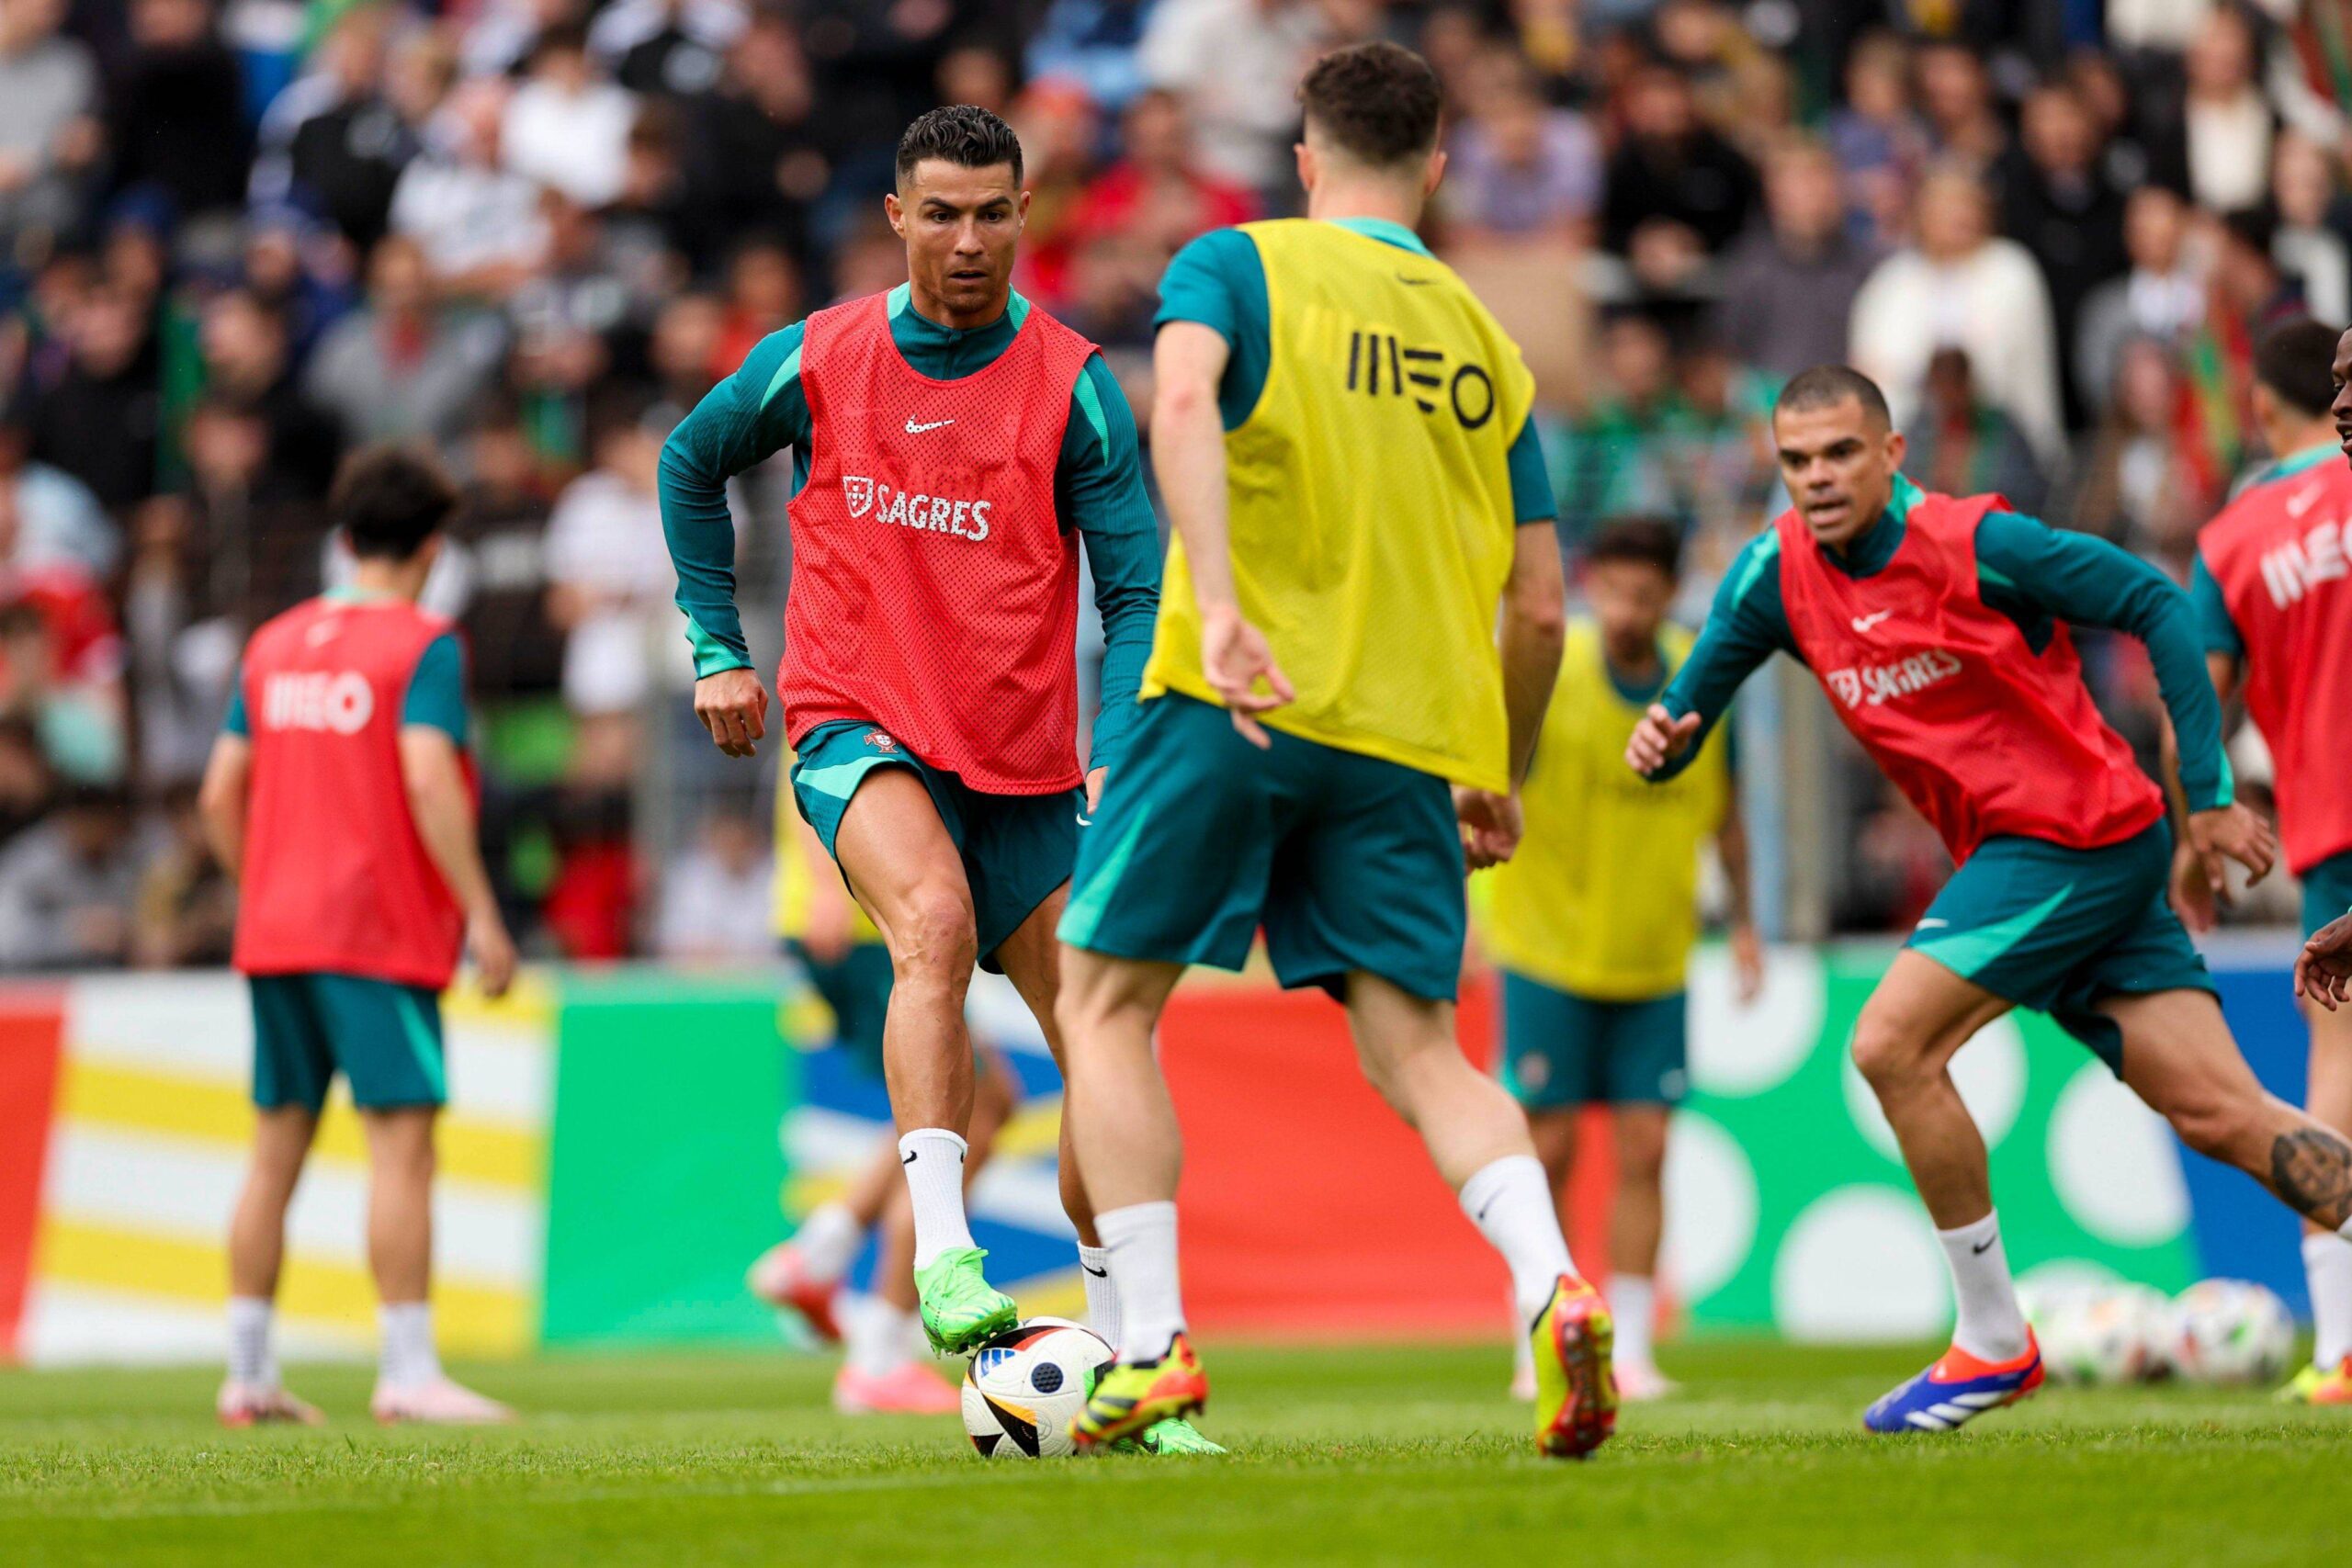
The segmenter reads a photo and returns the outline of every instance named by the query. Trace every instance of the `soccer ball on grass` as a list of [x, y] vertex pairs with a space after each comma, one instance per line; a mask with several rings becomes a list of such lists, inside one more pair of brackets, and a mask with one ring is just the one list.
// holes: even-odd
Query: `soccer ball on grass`
[[2294, 1351], [2294, 1324], [2284, 1303], [2266, 1287], [2245, 1280], [2212, 1279], [2189, 1286], [2173, 1303], [2171, 1332], [2165, 1348], [2173, 1368], [2184, 1379], [2212, 1384], [2252, 1384], [2274, 1382], [2284, 1373]]
[[1112, 1348], [1085, 1326], [1062, 1318], [1035, 1316], [987, 1341], [972, 1356], [962, 1389], [962, 1415], [967, 1433], [983, 1457], [1004, 1459], [1063, 1458], [1073, 1451], [1069, 1425], [1092, 1393], [1098, 1377], [1115, 1359]]

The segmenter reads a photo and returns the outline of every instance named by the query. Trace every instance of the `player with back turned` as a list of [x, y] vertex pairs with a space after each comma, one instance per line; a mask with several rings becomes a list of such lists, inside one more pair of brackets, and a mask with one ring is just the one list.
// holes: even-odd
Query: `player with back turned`
[[1944, 1432], [2032, 1393], [2044, 1377], [2039, 1350], [2020, 1312], [1992, 1201], [1985, 1146], [1948, 1072], [1951, 1056], [1981, 1029], [2016, 1006], [2042, 1010], [2084, 1043], [2200, 1153], [2244, 1169], [2318, 1225], [2352, 1236], [2352, 1145], [2263, 1090], [2235, 1047], [2204, 965], [2165, 896], [2173, 854], [2162, 793], [2090, 701], [2069, 624], [2114, 627], [2145, 643], [2177, 739], [2188, 844], [2213, 880], [2225, 855], [2266, 874], [2276, 850], [2267, 825], [2236, 801], [2188, 596], [2152, 568], [2098, 538], [2049, 528], [1993, 497], [1926, 494], [1900, 473], [1905, 447], [1876, 385], [1847, 367], [1804, 371], [1782, 390], [1771, 420], [1781, 469], [1794, 503], [1733, 562], [1694, 651], [1628, 743], [1627, 762], [1650, 779], [1670, 779], [1748, 675], [1778, 649], [1812, 670], [1848, 729], [1942, 836], [1958, 867], [1864, 1006], [1852, 1036], [1855, 1060], [1891, 1124], [1949, 1261], [1960, 1310], [1951, 1350], [1869, 1408], [1864, 1425], [1877, 1433]]
[[1208, 1383], [1187, 1337], [1178, 1280], [1175, 1203], [1182, 1136], [1151, 1048], [1153, 1027], [1187, 964], [1239, 968], [1260, 927], [1284, 986], [1320, 986], [1343, 1001], [1366, 1075], [1413, 1126], [1475, 1224], [1504, 1257], [1539, 1368], [1537, 1439], [1545, 1453], [1583, 1454], [1606, 1438], [1615, 1417], [1609, 1314], [1574, 1271], [1525, 1120], [1506, 1091], [1464, 1059], [1453, 1029], [1465, 929], [1464, 863], [1506, 859], [1518, 841], [1517, 796], [1560, 660], [1565, 593], [1551, 499], [1529, 420], [1533, 379], [1495, 320], [1412, 231], [1442, 173], [1439, 84], [1425, 61], [1390, 43], [1327, 54], [1306, 73], [1298, 165], [1309, 216], [1208, 233], [1178, 254], [1164, 279], [1155, 357], [1154, 459], [1177, 534], [1136, 738], [1082, 848], [1067, 915], [1063, 1015], [1083, 1173], [1123, 1293], [1120, 1357], [1072, 1427], [1080, 1444], [1097, 1446], [1204, 1402]]

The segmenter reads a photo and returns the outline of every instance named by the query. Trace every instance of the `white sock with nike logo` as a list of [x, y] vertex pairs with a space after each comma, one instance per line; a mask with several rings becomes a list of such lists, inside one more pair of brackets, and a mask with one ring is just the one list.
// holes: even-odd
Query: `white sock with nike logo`
[[1514, 1300], [1523, 1332], [1547, 1306], [1561, 1276], [1575, 1271], [1543, 1166], [1532, 1154], [1502, 1156], [1473, 1173], [1457, 1194], [1464, 1212], [1503, 1258], [1510, 1271]]
[[2029, 1335], [1999, 1234], [1996, 1210], [1976, 1222], [1953, 1229], [1937, 1231], [1953, 1280], [1958, 1314], [1952, 1342], [1959, 1348], [1984, 1360], [1997, 1363], [2011, 1361], [2026, 1351]]
[[910, 1198], [916, 1235], [913, 1266], [920, 1270], [946, 1250], [974, 1246], [963, 1202], [967, 1144], [964, 1137], [944, 1128], [918, 1128], [900, 1136], [899, 1145]]
[[1102, 1247], [1091, 1247], [1081, 1243], [1078, 1248], [1083, 1283], [1088, 1326], [1116, 1351], [1122, 1328], [1120, 1294], [1111, 1270], [1109, 1248]]

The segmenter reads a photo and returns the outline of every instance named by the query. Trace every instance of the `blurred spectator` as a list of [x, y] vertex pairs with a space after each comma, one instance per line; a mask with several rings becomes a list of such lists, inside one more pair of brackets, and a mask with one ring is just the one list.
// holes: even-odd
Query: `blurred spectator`
[[1655, 288], [1681, 281], [1682, 267], [1666, 258], [1722, 252], [1739, 233], [1758, 204], [1759, 191], [1755, 171], [1742, 153], [1700, 118], [1690, 84], [1679, 72], [1661, 63], [1641, 66], [1626, 91], [1624, 135], [1607, 165], [1601, 229], [1606, 248], [1630, 258], [1637, 276]]
[[559, 685], [565, 639], [548, 619], [548, 547], [549, 506], [542, 491], [536, 457], [513, 400], [499, 400], [483, 412], [469, 435], [466, 466], [471, 478], [453, 528], [455, 544], [470, 558], [473, 587], [463, 617], [473, 691], [486, 699], [553, 692]]
[[1050, 303], [1069, 298], [1069, 267], [1089, 248], [1123, 242], [1132, 249], [1126, 259], [1139, 270], [1134, 283], [1145, 296], [1155, 296], [1159, 275], [1177, 248], [1208, 230], [1245, 222], [1257, 215], [1251, 191], [1207, 174], [1198, 166], [1182, 103], [1173, 95], [1155, 88], [1135, 97], [1123, 119], [1124, 157], [1099, 174], [1070, 206], [1048, 242], [1033, 249], [1028, 259], [1040, 296]]
[[1855, 299], [1850, 333], [1851, 362], [1884, 388], [1900, 426], [1907, 430], [1921, 400], [1928, 365], [1937, 349], [1952, 345], [1966, 350], [1979, 395], [2014, 421], [2045, 468], [2055, 468], [2064, 462], [2064, 447], [2054, 340], [2047, 288], [2030, 253], [2016, 243], [1992, 234], [1990, 197], [1979, 181], [1963, 169], [1946, 164], [1928, 175], [1916, 202], [1916, 243], [1882, 261]]
[[1906, 428], [1910, 445], [1905, 470], [1928, 491], [1951, 495], [2001, 494], [2019, 511], [2039, 516], [2046, 504], [2049, 487], [2031, 449], [2008, 414], [1981, 400], [1975, 390], [1966, 351], [1949, 346], [1937, 351], [1928, 362], [1920, 412]]
[[[2079, 96], [2062, 81], [2037, 85], [2025, 101], [2020, 130], [2020, 156], [2012, 159], [2002, 182], [2003, 231], [2034, 254], [2048, 286], [2052, 322], [2060, 344], [2075, 343], [2083, 304], [2095, 288], [2124, 272], [2130, 264], [2121, 238], [2124, 194], [2109, 183], [2100, 154], [2098, 125]], [[2086, 409], [2097, 389], [2075, 387], [2069, 374], [2066, 386], [2070, 409]], [[2068, 419], [2069, 426], [2087, 423], [2078, 415]]]
[[664, 958], [685, 963], [765, 962], [776, 951], [772, 934], [774, 863], [763, 825], [741, 810], [718, 810], [704, 820], [696, 841], [666, 867], [662, 878], [654, 939], [655, 951]]
[[2189, 41], [2185, 56], [2187, 152], [2190, 192], [2199, 205], [2216, 212], [2252, 207], [2265, 197], [2275, 120], [2272, 109], [2256, 85], [2258, 42], [2251, 21], [2233, 5], [2215, 5]]
[[1288, 149], [1298, 121], [1295, 92], [1310, 58], [1336, 39], [1324, 9], [1311, 0], [1158, 0], [1146, 27], [1136, 62], [1148, 84], [1178, 92], [1190, 103], [1200, 140], [1200, 163], [1211, 174], [1264, 194], [1287, 188], [1292, 171]]
[[576, 776], [601, 784], [627, 780], [636, 764], [637, 718], [653, 680], [654, 650], [677, 637], [677, 616], [671, 601], [676, 585], [661, 524], [655, 486], [662, 435], [646, 426], [636, 409], [607, 408], [600, 411], [591, 433], [593, 468], [566, 487], [554, 507], [546, 536], [548, 619], [567, 634], [562, 682], [564, 700], [582, 726]]
[[504, 107], [502, 144], [503, 161], [510, 170], [560, 193], [583, 207], [595, 208], [614, 199], [621, 190], [628, 135], [638, 109], [634, 95], [597, 76], [589, 59], [585, 28], [569, 22], [547, 28], [533, 46], [528, 74]]
[[598, 12], [586, 38], [590, 54], [600, 67], [610, 72], [620, 86], [639, 95], [686, 96], [708, 90], [718, 79], [726, 51], [741, 34], [746, 23], [745, 7], [735, 0], [616, 0]]
[[141, 870], [134, 896], [129, 957], [141, 968], [226, 964], [230, 960], [235, 924], [235, 887], [218, 864], [208, 845], [192, 785], [174, 789], [162, 803], [163, 831], [152, 857]]
[[2008, 147], [2009, 134], [1996, 108], [1994, 85], [1984, 62], [1975, 51], [1956, 39], [1931, 39], [1920, 46], [1915, 60], [1919, 104], [1934, 155], [1983, 175], [1990, 173]]
[[809, 251], [808, 210], [834, 179], [833, 162], [820, 126], [814, 77], [797, 31], [785, 17], [764, 12], [753, 17], [729, 52], [718, 86], [688, 101], [682, 115], [687, 199], [695, 210], [724, 216], [732, 232], [759, 231], [785, 235], [797, 257]]
[[1689, 517], [1677, 503], [1674, 441], [1687, 433], [1691, 420], [1675, 384], [1672, 345], [1666, 329], [1652, 315], [1623, 310], [1605, 321], [1600, 333], [1600, 386], [1585, 414], [1574, 422], [1563, 439], [1551, 443], [1555, 493], [1564, 539], [1578, 544], [1602, 518], [1618, 514], [1669, 515], [1685, 524]]
[[79, 480], [108, 508], [120, 509], [153, 492], [157, 481], [161, 429], [160, 358], [149, 322], [146, 302], [110, 284], [91, 290], [64, 324], [68, 359], [54, 381], [35, 381], [28, 389], [25, 414], [32, 433], [34, 456]]
[[434, 301], [424, 253], [415, 242], [396, 233], [379, 243], [371, 261], [369, 302], [333, 328], [316, 351], [304, 380], [309, 396], [338, 419], [345, 443], [424, 438], [447, 446], [461, 434], [465, 415], [496, 372], [503, 347], [504, 333], [494, 316], [457, 311]]
[[289, 359], [297, 367], [304, 365], [324, 331], [355, 306], [356, 291], [348, 263], [349, 246], [338, 237], [327, 235], [305, 215], [285, 203], [258, 208], [249, 215], [242, 281], [262, 305], [276, 311], [287, 333]]
[[2272, 252], [2284, 269], [2299, 280], [2309, 311], [2319, 320], [2340, 326], [2352, 321], [2352, 253], [2347, 253], [2346, 238], [2327, 220], [2338, 195], [2335, 164], [2327, 151], [2307, 135], [2290, 130], [2278, 139], [2272, 179], [2273, 204], [2279, 220]]
[[1598, 136], [1580, 115], [1547, 104], [1531, 70], [1514, 55], [1498, 52], [1487, 55], [1478, 69], [1481, 89], [1452, 132], [1444, 211], [1451, 238], [1457, 243], [1535, 242], [1554, 244], [1589, 242], [1602, 186], [1601, 149]]
[[[1157, 0], [1052, 0], [1023, 53], [1025, 73], [1030, 79], [1063, 78], [1076, 83], [1105, 113], [1118, 115], [1146, 85], [1137, 50]], [[944, 96], [943, 101], [972, 101]]]
[[2069, 512], [2074, 525], [2139, 551], [2151, 551], [2155, 541], [2202, 520], [2220, 498], [2207, 477], [2189, 460], [2180, 435], [2191, 396], [2170, 347], [2163, 341], [2132, 337], [2119, 346], [2113, 389]]
[[1867, 34], [1856, 44], [1845, 72], [1846, 102], [1830, 114], [1826, 135], [1828, 146], [1850, 181], [1854, 203], [1865, 216], [1871, 233], [1883, 243], [1904, 232], [1912, 192], [1929, 158], [1929, 136], [1913, 107], [1908, 53], [1899, 39], [1885, 32]]
[[1778, 382], [1816, 364], [1842, 362], [1847, 358], [1848, 327], [1855, 299], [1878, 258], [1871, 248], [1853, 238], [1847, 225], [1838, 166], [1825, 147], [1798, 141], [1775, 152], [1766, 170], [1766, 222], [1752, 228], [1726, 256], [1721, 321], [1729, 344], [1742, 360]]
[[393, 232], [422, 247], [421, 254], [438, 286], [454, 292], [502, 299], [526, 279], [544, 257], [547, 237], [537, 183], [504, 165], [500, 150], [507, 93], [498, 83], [477, 80], [453, 90], [425, 130], [424, 152], [405, 168], [394, 191], [389, 220]]
[[94, 162], [99, 150], [97, 73], [88, 48], [77, 39], [60, 35], [66, 10], [64, 0], [7, 0], [0, 6], [0, 254], [13, 254], [25, 237], [69, 231], [79, 213], [78, 178]]
[[338, 440], [335, 422], [319, 411], [301, 391], [293, 374], [290, 348], [282, 315], [246, 288], [230, 288], [219, 293], [205, 307], [201, 317], [199, 347], [207, 392], [218, 400], [254, 411], [266, 425], [274, 479], [293, 495], [322, 497], [334, 470]]
[[2206, 314], [2209, 298], [2205, 280], [2188, 257], [2190, 210], [2182, 197], [2167, 186], [2148, 184], [2132, 191], [2125, 205], [2121, 232], [2130, 270], [2090, 293], [2082, 305], [2073, 352], [2076, 382], [2092, 398], [2104, 403], [2116, 386], [2118, 363], [2126, 341], [2142, 336], [2167, 344], [2183, 343]]
[[579, 400], [609, 367], [608, 336], [651, 302], [636, 299], [605, 255], [603, 226], [598, 217], [551, 191], [543, 201], [549, 241], [545, 265], [516, 290], [509, 303], [514, 348], [509, 376], [519, 389], [552, 391]]
[[[300, 200], [320, 213], [351, 242], [365, 250], [383, 234], [399, 175], [418, 147], [412, 121], [387, 89], [390, 11], [382, 4], [364, 4], [345, 12], [327, 34], [319, 52], [322, 67], [290, 84], [273, 102], [260, 127], [262, 150], [251, 181], [256, 200]], [[413, 45], [401, 78], [418, 85], [437, 66], [445, 87], [449, 62], [445, 54], [431, 63], [415, 58]], [[414, 105], [420, 116], [433, 105]]]
[[58, 786], [33, 725], [22, 716], [0, 716], [0, 844], [5, 844], [48, 814], [53, 805]]
[[115, 793], [88, 789], [74, 792], [54, 816], [23, 832], [0, 852], [0, 968], [23, 971], [120, 964], [130, 956], [132, 911], [143, 862], [126, 800]]
[[130, 53], [109, 95], [108, 138], [117, 188], [152, 185], [168, 196], [184, 220], [193, 220], [241, 206], [248, 183], [252, 141], [244, 114], [241, 72], [237, 60], [217, 36], [209, 0], [130, 0]]
[[22, 422], [0, 420], [0, 487], [19, 523], [15, 559], [27, 568], [63, 562], [101, 579], [112, 573], [121, 556], [121, 533], [88, 487], [62, 470], [30, 457], [34, 434]]
[[[761, 339], [799, 319], [805, 311], [800, 273], [787, 246], [775, 239], [754, 235], [740, 244], [729, 262], [724, 319], [717, 351], [718, 365], [731, 371]], [[892, 236], [899, 256], [896, 282], [904, 282], [903, 249]]]

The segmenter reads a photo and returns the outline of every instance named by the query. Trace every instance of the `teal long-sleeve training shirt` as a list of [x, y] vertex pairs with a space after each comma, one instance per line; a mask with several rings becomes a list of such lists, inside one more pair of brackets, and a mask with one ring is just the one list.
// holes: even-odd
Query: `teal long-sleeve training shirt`
[[[735, 598], [734, 529], [724, 488], [729, 479], [789, 446], [794, 453], [792, 492], [797, 495], [809, 474], [815, 432], [799, 377], [805, 321], [768, 335], [672, 433], [660, 457], [659, 490], [664, 532], [679, 581], [676, 602], [686, 617], [697, 677], [751, 664]], [[1136, 429], [1123, 392], [1099, 354], [1088, 358], [1076, 383], [1055, 478], [1057, 512], [1081, 535], [1105, 637], [1101, 697], [1088, 771], [1114, 763], [1137, 715], [1140, 679], [1151, 648], [1160, 578], [1159, 536], [1144, 483]], [[931, 321], [912, 307], [908, 285], [888, 296], [892, 338], [912, 370], [939, 380], [961, 379], [988, 367], [1010, 345], [1032, 307], [1017, 291], [997, 321], [973, 329], [951, 329]]]
[[[2181, 780], [2191, 811], [2227, 806], [2233, 800], [2233, 783], [2222, 742], [2220, 707], [2208, 675], [2198, 624], [2188, 595], [2154, 568], [2100, 538], [2052, 527], [2031, 517], [1996, 510], [1982, 518], [1975, 536], [1980, 593], [1985, 604], [2014, 621], [2035, 651], [2047, 646], [2058, 621], [2124, 631], [2145, 644], [2179, 742]], [[1788, 619], [1781, 588], [1779, 536], [1770, 527], [1744, 547], [1721, 583], [1700, 638], [1660, 701], [1674, 716], [1700, 713], [1702, 741], [1746, 678], [1776, 650], [1804, 662]], [[1922, 492], [1898, 476], [1894, 502], [1879, 520], [1830, 562], [1857, 578], [1868, 578], [1889, 564], [1905, 536], [1906, 515]], [[1671, 778], [1699, 751], [1695, 745], [1653, 777]]]

